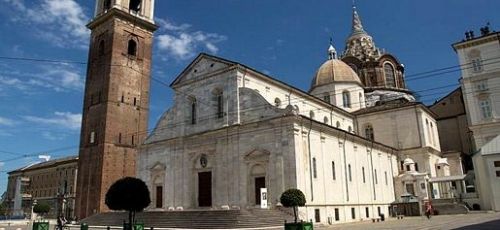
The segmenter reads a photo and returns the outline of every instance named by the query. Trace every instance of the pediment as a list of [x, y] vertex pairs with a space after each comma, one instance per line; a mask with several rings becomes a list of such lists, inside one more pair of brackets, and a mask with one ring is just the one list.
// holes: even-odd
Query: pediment
[[191, 81], [196, 80], [196, 78], [202, 77], [214, 72], [224, 69], [233, 65], [237, 64], [237, 63], [218, 57], [202, 53], [192, 61], [170, 85], [172, 87], [186, 83]]
[[149, 169], [152, 171], [164, 171], [166, 169], [165, 165], [159, 162], [157, 162]]
[[245, 154], [244, 158], [246, 162], [247, 161], [266, 161], [269, 159], [270, 153], [269, 151], [260, 149], [255, 149]]

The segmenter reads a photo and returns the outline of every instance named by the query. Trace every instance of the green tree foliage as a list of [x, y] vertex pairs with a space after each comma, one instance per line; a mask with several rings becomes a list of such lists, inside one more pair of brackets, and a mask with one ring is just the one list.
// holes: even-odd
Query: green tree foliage
[[2, 203], [4, 202], [0, 203], [0, 216], [5, 216], [7, 212], [7, 207], [6, 203]]
[[297, 222], [297, 208], [300, 207], [305, 206], [306, 201], [305, 196], [301, 190], [297, 189], [289, 189], [282, 193], [282, 194], [280, 198], [280, 201], [284, 207], [292, 207], [294, 211], [295, 222]]
[[113, 210], [124, 210], [129, 212], [129, 227], [135, 223], [135, 216], [136, 212], [141, 212], [145, 208], [151, 203], [150, 197], [150, 193], [147, 186], [144, 181], [137, 178], [129, 177], [125, 177], [115, 182], [109, 189], [106, 194], [105, 202], [108, 207]]
[[51, 207], [50, 206], [47, 202], [41, 201], [40, 201], [33, 207], [33, 211], [34, 213], [42, 215], [42, 216], [50, 211]]

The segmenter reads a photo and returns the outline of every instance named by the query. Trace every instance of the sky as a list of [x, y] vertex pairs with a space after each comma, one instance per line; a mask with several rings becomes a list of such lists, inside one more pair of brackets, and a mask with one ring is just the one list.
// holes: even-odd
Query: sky
[[[289, 0], [285, 1], [277, 0], [156, 0], [155, 19], [160, 28], [155, 34], [153, 57], [152, 76], [166, 84], [152, 81], [149, 126], [153, 128], [160, 116], [172, 103], [172, 91], [168, 86], [185, 67], [202, 51], [242, 63], [305, 91], [309, 89], [312, 77], [319, 66], [326, 60], [329, 41], [332, 36], [335, 48], [342, 53], [345, 47], [345, 41], [351, 30], [352, 0]], [[8, 171], [39, 161], [38, 155], [49, 155], [54, 158], [78, 154], [78, 149], [84, 87], [89, 40], [89, 32], [85, 26], [93, 16], [95, 0], [0, 0], [0, 195], [6, 188]], [[500, 30], [499, 0], [377, 0], [357, 0], [356, 5], [365, 29], [373, 38], [377, 46], [396, 56], [405, 65], [408, 87], [419, 94], [423, 103], [430, 104], [459, 86], [460, 69], [445, 74], [417, 75], [425, 72], [458, 65], [458, 59], [450, 44], [463, 40], [465, 31], [473, 30], [479, 35], [479, 28], [489, 22], [493, 30]]]

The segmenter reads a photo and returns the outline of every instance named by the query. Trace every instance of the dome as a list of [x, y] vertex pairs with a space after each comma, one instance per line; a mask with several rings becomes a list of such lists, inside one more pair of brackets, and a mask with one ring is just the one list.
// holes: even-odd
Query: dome
[[323, 85], [328, 84], [335, 82], [350, 82], [360, 84], [362, 84], [360, 79], [356, 73], [354, 72], [352, 68], [342, 61], [337, 59], [331, 59], [322, 64], [316, 73], [312, 81], [311, 90], [316, 87]]

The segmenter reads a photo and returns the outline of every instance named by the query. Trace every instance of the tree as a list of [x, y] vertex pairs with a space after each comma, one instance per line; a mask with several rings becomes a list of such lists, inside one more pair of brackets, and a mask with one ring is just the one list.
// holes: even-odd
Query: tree
[[3, 203], [0, 203], [0, 216], [6, 216], [7, 212], [7, 206], [5, 202], [1, 202]]
[[50, 206], [47, 202], [41, 201], [40, 200], [33, 208], [33, 212], [42, 216], [46, 214], [50, 211], [51, 207]]
[[129, 212], [129, 226], [132, 226], [135, 222], [135, 216], [136, 212], [140, 212], [150, 204], [150, 193], [147, 186], [144, 181], [137, 178], [129, 177], [125, 177], [115, 182], [109, 189], [106, 194], [105, 202], [108, 207], [113, 210], [124, 210]]
[[306, 201], [305, 196], [300, 189], [289, 189], [282, 193], [282, 194], [280, 198], [280, 201], [284, 207], [292, 207], [294, 212], [295, 222], [296, 224], [297, 222], [297, 207], [301, 206], [299, 207], [305, 206]]

